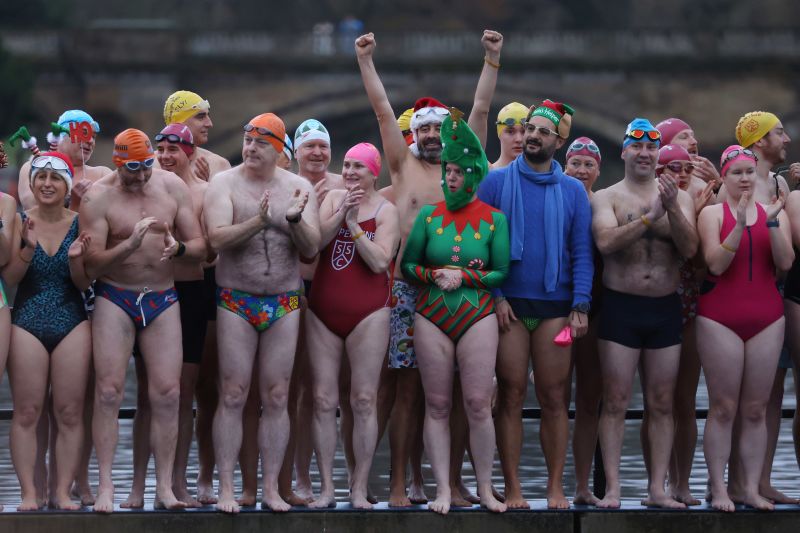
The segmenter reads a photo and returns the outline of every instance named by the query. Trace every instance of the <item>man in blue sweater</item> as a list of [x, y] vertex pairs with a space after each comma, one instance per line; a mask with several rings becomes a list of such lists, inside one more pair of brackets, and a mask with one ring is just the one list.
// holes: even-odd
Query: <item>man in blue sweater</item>
[[548, 467], [547, 508], [566, 509], [570, 505], [563, 492], [562, 480], [568, 442], [568, 410], [571, 382], [571, 351], [569, 346], [556, 345], [553, 340], [568, 325], [574, 338], [586, 334], [593, 275], [591, 213], [588, 197], [581, 182], [564, 174], [559, 163], [553, 160], [554, 152], [563, 146], [569, 134], [573, 110], [564, 104], [546, 100], [541, 104], [530, 108], [525, 126], [524, 152], [507, 167], [489, 172], [477, 193], [480, 199], [503, 211], [509, 222], [512, 260], [509, 275], [504, 285], [495, 292], [500, 335], [497, 363], [498, 395], [497, 440], [505, 481], [506, 502], [509, 509], [530, 507], [522, 495], [518, 472], [522, 438], [521, 412], [527, 388], [528, 362], [531, 358], [536, 379], [536, 395], [543, 412], [540, 439]]
[[645, 505], [672, 508], [686, 507], [665, 492], [664, 487], [673, 440], [673, 399], [680, 361], [682, 323], [680, 298], [677, 293], [681, 257], [691, 258], [696, 254], [699, 240], [695, 228], [695, 210], [693, 200], [686, 191], [680, 190], [676, 180], [665, 173], [656, 179], [656, 172], [661, 134], [647, 119], [636, 119], [628, 125], [623, 142], [622, 157], [625, 167], [625, 176], [621, 181], [592, 195], [593, 231], [597, 248], [603, 257], [603, 308], [598, 331], [600, 359], [604, 390], [599, 432], [608, 490], [597, 507], [615, 508], [620, 506], [619, 466], [625, 427], [625, 413], [632, 390], [632, 382], [638, 366], [644, 371], [640, 375], [646, 400], [647, 422], [649, 436], [649, 487]]

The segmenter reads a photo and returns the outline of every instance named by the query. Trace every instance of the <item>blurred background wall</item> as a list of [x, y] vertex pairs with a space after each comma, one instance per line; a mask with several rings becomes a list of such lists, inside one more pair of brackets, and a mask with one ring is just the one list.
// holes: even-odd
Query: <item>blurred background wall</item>
[[[211, 102], [212, 129], [208, 148], [236, 162], [240, 161], [241, 127], [250, 117], [269, 110], [279, 114], [291, 133], [304, 118], [319, 118], [331, 131], [334, 155], [331, 169], [338, 172], [345, 149], [364, 139], [381, 146], [376, 122], [364, 92], [353, 50], [354, 37], [366, 31], [375, 32], [378, 45], [374, 59], [397, 115], [420, 97], [428, 94], [468, 112], [482, 63], [481, 32], [486, 27], [505, 34], [499, 79], [490, 117], [511, 100], [530, 105], [546, 97], [571, 104], [576, 110], [572, 136], [589, 135], [599, 143], [604, 157], [600, 188], [620, 179], [619, 145], [626, 123], [638, 115], [655, 121], [680, 116], [695, 128], [702, 154], [717, 162], [722, 148], [734, 142], [733, 129], [740, 115], [760, 108], [779, 114], [791, 137], [800, 137], [800, 77], [800, 3], [777, 0], [753, 2], [730, 0], [458, 0], [389, 2], [360, 0], [230, 1], [74, 0], [67, 2], [0, 2], [0, 140], [25, 124], [44, 146], [48, 126], [64, 109], [84, 108], [100, 122], [102, 131], [92, 163], [110, 165], [112, 137], [126, 127], [137, 127], [153, 135], [162, 127], [163, 100], [177, 88], [195, 91]], [[492, 160], [500, 154], [492, 123], [486, 152]], [[13, 168], [29, 154], [9, 148]], [[792, 142], [789, 160], [800, 160], [800, 151]], [[0, 177], [16, 179], [16, 169], [8, 168]]]

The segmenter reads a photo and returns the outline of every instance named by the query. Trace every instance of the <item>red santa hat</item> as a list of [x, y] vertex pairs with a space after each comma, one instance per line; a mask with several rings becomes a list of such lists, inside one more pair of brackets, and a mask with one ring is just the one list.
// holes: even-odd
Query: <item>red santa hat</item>
[[417, 100], [414, 106], [414, 111], [411, 118], [410, 123], [412, 133], [415, 143], [417, 140], [417, 130], [424, 125], [437, 124], [441, 124], [449, 112], [448, 108], [442, 103], [433, 97], [424, 97]]

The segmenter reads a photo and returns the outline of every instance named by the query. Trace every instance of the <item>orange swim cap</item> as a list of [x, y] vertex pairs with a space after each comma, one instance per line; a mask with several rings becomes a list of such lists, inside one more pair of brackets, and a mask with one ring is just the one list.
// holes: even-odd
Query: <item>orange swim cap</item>
[[118, 134], [114, 140], [114, 148], [112, 160], [116, 167], [122, 167], [126, 162], [137, 161], [143, 161], [154, 157], [154, 151], [150, 140], [144, 132], [136, 129], [130, 128]]
[[284, 122], [276, 115], [272, 113], [265, 113], [252, 118], [244, 128], [246, 133], [256, 138], [264, 140], [268, 142], [275, 148], [276, 152], [281, 153], [285, 146], [284, 139], [286, 135]]

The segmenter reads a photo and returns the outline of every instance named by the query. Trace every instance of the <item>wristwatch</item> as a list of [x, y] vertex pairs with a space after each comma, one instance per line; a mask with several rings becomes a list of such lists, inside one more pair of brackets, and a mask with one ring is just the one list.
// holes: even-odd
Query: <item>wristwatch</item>
[[295, 217], [291, 217], [287, 216], [285, 217], [288, 223], [299, 223], [302, 217], [302, 212], [298, 213]]
[[582, 302], [573, 306], [572, 310], [583, 314], [588, 314], [590, 310], [590, 306], [591, 307], [589, 302]]
[[769, 220], [766, 221], [766, 226], [769, 228], [775, 227], [779, 227], [779, 221], [776, 217], [775, 219]]

